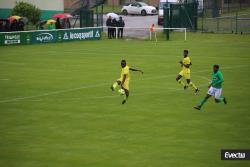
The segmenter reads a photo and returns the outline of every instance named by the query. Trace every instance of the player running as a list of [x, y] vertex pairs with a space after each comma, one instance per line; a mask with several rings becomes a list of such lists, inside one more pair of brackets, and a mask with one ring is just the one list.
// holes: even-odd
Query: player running
[[[190, 85], [194, 90], [196, 95], [197, 93], [198, 95], [199, 90], [195, 85], [195, 84], [191, 82], [190, 70], [190, 66], [192, 65], [190, 58], [188, 55], [189, 54], [188, 50], [184, 50], [184, 56], [183, 60], [179, 62], [181, 64], [182, 68], [182, 69], [178, 75], [177, 74], [176, 81], [182, 85], [183, 85], [185, 91]], [[180, 79], [183, 77], [186, 79], [187, 85]]]
[[214, 96], [215, 98], [215, 102], [217, 103], [224, 102], [224, 104], [227, 104], [226, 98], [221, 96], [222, 90], [222, 84], [224, 81], [223, 75], [219, 69], [219, 65], [214, 65], [213, 68], [212, 80], [209, 86], [209, 89], [206, 96], [200, 103], [200, 104], [194, 107], [195, 109], [200, 110], [201, 108], [211, 96]]
[[122, 104], [125, 104], [129, 96], [129, 87], [130, 75], [130, 71], [139, 71], [142, 75], [144, 71], [136, 69], [132, 68], [131, 68], [126, 64], [126, 60], [122, 60], [121, 63], [122, 70], [121, 71], [121, 77], [111, 86], [111, 90], [114, 91], [117, 87], [119, 84], [120, 88], [119, 90], [118, 88], [118, 92], [122, 95], [124, 96], [124, 101], [123, 99]]

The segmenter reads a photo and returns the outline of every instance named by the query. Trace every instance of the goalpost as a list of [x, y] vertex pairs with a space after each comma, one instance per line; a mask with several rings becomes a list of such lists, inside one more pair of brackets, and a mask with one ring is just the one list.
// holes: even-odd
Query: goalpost
[[167, 31], [171, 32], [170, 34], [173, 32], [179, 32], [183, 33], [183, 38], [185, 42], [187, 39], [187, 28], [167, 28], [155, 27], [153, 32], [151, 32], [149, 27], [108, 27], [104, 26], [103, 28], [104, 32], [108, 32], [108, 28], [113, 28], [113, 31], [115, 31], [115, 38], [117, 39], [119, 38], [118, 34], [118, 30], [119, 28], [123, 28], [123, 38], [127, 39], [131, 38], [132, 39], [136, 39], [153, 40], [158, 41], [159, 37], [162, 36], [160, 37], [164, 36], [165, 39]]

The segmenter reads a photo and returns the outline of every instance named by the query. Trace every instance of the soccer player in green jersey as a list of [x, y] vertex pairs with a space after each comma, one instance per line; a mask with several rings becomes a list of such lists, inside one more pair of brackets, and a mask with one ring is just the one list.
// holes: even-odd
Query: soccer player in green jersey
[[194, 107], [195, 109], [200, 110], [201, 108], [211, 96], [214, 96], [215, 98], [215, 102], [217, 103], [224, 102], [224, 104], [227, 104], [226, 98], [221, 96], [222, 90], [222, 83], [224, 82], [224, 78], [220, 70], [219, 69], [219, 65], [214, 65], [213, 68], [212, 80], [209, 86], [209, 89], [206, 96], [200, 103], [200, 104]]

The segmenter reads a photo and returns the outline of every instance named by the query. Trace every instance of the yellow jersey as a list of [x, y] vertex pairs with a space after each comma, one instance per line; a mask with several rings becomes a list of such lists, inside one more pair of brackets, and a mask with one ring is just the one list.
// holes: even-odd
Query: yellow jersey
[[122, 67], [121, 74], [121, 78], [120, 78], [122, 82], [122, 80], [124, 75], [126, 75], [126, 80], [124, 81], [129, 81], [130, 80], [130, 76], [129, 67], [127, 64], [123, 69]]
[[182, 67], [182, 70], [186, 72], [190, 72], [190, 68], [188, 68], [184, 66], [185, 65], [189, 65], [191, 62], [190, 57], [185, 57], [182, 61], [183, 65], [184, 64]]

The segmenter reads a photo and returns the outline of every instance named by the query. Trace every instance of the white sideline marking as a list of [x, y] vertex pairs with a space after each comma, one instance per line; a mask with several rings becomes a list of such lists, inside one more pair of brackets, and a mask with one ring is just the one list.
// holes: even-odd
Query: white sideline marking
[[[135, 93], [129, 96], [137, 96], [150, 95], [154, 95], [162, 93], [167, 93], [181, 91], [186, 91], [182, 89], [184, 88], [179, 88], [175, 89], [164, 89], [167, 91], [155, 92], [139, 93]], [[92, 97], [89, 99], [98, 99], [111, 98], [115, 98], [121, 96], [119, 95], [109, 95], [111, 96], [106, 96]], [[200, 85], [199, 88], [206, 87], [209, 85], [207, 84], [202, 84], [204, 85]]]
[[[108, 83], [104, 83], [102, 84], [98, 84], [90, 86], [84, 86], [76, 88], [61, 90], [62, 91], [57, 91], [45, 93], [38, 95], [22, 97], [12, 98], [14, 99], [1, 100], [0, 103], [11, 102], [20, 100], [29, 99], [40, 97], [42, 97], [46, 96], [59, 94], [64, 93], [70, 92], [72, 91], [84, 89], [91, 88], [99, 87], [109, 85]], [[177, 76], [173, 74], [169, 74], [171, 75], [164, 75], [156, 77], [150, 77], [142, 79], [143, 80], [149, 80], [162, 78], [166, 78], [174, 76]]]
[[[101, 84], [97, 84], [89, 86], [83, 86], [75, 88], [68, 89], [57, 91], [45, 93], [38, 95], [22, 97], [13, 98], [11, 99], [1, 100], [0, 103], [12, 102], [21, 100], [30, 99], [34, 98], [43, 97], [47, 96], [60, 94], [74, 91], [83, 89], [94, 88], [98, 87], [105, 86], [109, 85], [109, 83], [103, 83]], [[171, 74], [169, 75], [165, 75], [154, 77], [143, 78], [142, 80], [147, 80], [158, 79], [171, 77], [177, 75]], [[240, 68], [245, 67], [249, 67], [246, 65], [239, 65], [237, 66], [225, 67], [223, 68], [224, 70], [229, 69]], [[201, 71], [193, 72], [192, 72], [193, 74], [205, 72], [212, 71], [210, 70], [199, 70]], [[101, 97], [92, 97], [95, 98], [103, 98], [108, 97], [106, 98], [114, 97], [118, 97], [116, 96], [103, 96]], [[211, 81], [207, 78], [203, 77], [201, 78]], [[196, 75], [199, 77], [201, 77], [201, 76]]]
[[[143, 54], [140, 55], [140, 53], [132, 53], [128, 55], [130, 56], [145, 57], [162, 57], [163, 54], [157, 55], [153, 53], [145, 54], [141, 55]], [[74, 54], [78, 53], [81, 54], [80, 52], [82, 52], [82, 50], [78, 50], [74, 51], [67, 50], [63, 52], [65, 53]], [[94, 51], [92, 50], [85, 50], [87, 49], [83, 50], [88, 53], [84, 54], [82, 54], [86, 56], [91, 55], [96, 55], [96, 53], [91, 51]], [[249, 57], [241, 57], [237, 56], [239, 57], [227, 57], [228, 60], [228, 58], [231, 59], [249, 59]], [[112, 52], [107, 55], [116, 56], [121, 54], [117, 52], [116, 52]], [[49, 53], [54, 54], [58, 52], [54, 51], [48, 51], [49, 52], [46, 54], [51, 54]], [[218, 58], [218, 56], [208, 56], [205, 58]], [[173, 56], [173, 57], [177, 55], [167, 55], [169, 56]], [[105, 49], [104, 47], [103, 49]]]
[[20, 100], [29, 99], [40, 97], [48, 96], [50, 95], [54, 95], [58, 94], [65, 93], [78, 90], [82, 89], [93, 88], [107, 85], [107, 83], [103, 84], [99, 84], [88, 86], [82, 86], [77, 88], [67, 89], [59, 91], [50, 92], [41, 94], [39, 95], [29, 96], [23, 97], [19, 97], [11, 99], [4, 100], [0, 101], [0, 103], [3, 103], [16, 101]]
[[199, 77], [209, 82], [212, 80], [208, 78], [203, 76], [197, 75], [194, 76]]

